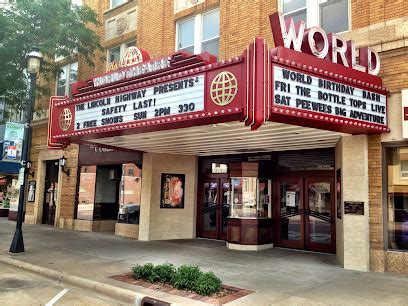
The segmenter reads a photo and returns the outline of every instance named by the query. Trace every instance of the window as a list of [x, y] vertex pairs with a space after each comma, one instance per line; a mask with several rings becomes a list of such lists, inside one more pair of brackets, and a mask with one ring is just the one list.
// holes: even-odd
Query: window
[[93, 212], [95, 200], [95, 194], [96, 172], [96, 166], [91, 166], [87, 167], [81, 167], [80, 170], [79, 187], [78, 198], [77, 215], [77, 219], [88, 220], [93, 220]]
[[71, 84], [77, 81], [78, 63], [79, 62], [75, 62], [61, 67], [61, 71], [58, 77], [57, 78], [57, 89], [56, 91], [58, 96], [70, 96], [71, 94]]
[[107, 53], [107, 59], [108, 69], [111, 70], [117, 69], [119, 65], [121, 55], [123, 54], [128, 47], [136, 46], [136, 41], [132, 40], [117, 46], [110, 48]]
[[349, 30], [348, 11], [348, 5], [349, 0], [327, 0], [325, 1], [319, 1], [321, 2], [319, 6], [320, 25], [326, 32], [331, 33], [329, 32], [337, 33]]
[[235, 218], [249, 217], [250, 218], [268, 217], [270, 218], [272, 214], [271, 209], [271, 180], [265, 179], [259, 179], [252, 177], [242, 177], [240, 178], [231, 178], [231, 182], [230, 215]]
[[105, 165], [97, 165], [81, 166], [78, 184], [79, 188], [77, 210], [77, 219], [88, 220], [114, 220], [118, 218], [118, 212], [126, 216], [119, 222], [139, 223], [139, 217], [141, 198], [141, 169], [135, 163], [125, 163], [127, 164]]
[[181, 50], [197, 54], [203, 52], [208, 52], [214, 55], [218, 56], [219, 50], [219, 9], [209, 11], [202, 14], [195, 15], [195, 16], [185, 20], [177, 22], [177, 37], [176, 50]]
[[128, 1], [126, 0], [110, 0], [110, 8], [114, 8]]
[[408, 250], [408, 180], [406, 180], [408, 167], [408, 147], [401, 147], [397, 148], [386, 148], [386, 164], [387, 182], [386, 187], [387, 201], [388, 237], [388, 248], [393, 249]]
[[128, 176], [133, 177], [134, 175], [134, 168], [129, 168], [128, 171]]
[[307, 10], [306, 5], [306, 0], [283, 0], [282, 3], [282, 11], [285, 17], [285, 18], [292, 17], [295, 23], [299, 21], [300, 20], [307, 21], [306, 14]]
[[201, 47], [201, 52], [208, 52], [214, 55], [218, 55], [219, 45], [219, 26], [220, 28], [219, 19], [219, 10], [215, 10], [210, 12], [203, 14], [202, 38]]
[[120, 46], [116, 46], [116, 47], [109, 49], [108, 54], [109, 59], [108, 62], [109, 64], [113, 62], [117, 62], [117, 64], [120, 60]]
[[305, 21], [308, 27], [316, 26], [320, 26], [328, 33], [340, 33], [349, 30], [349, 0], [280, 0], [280, 9], [286, 18], [293, 16], [294, 22], [301, 20]]
[[194, 53], [194, 33], [195, 31], [194, 27], [195, 21], [195, 17], [190, 19], [179, 23], [178, 28], [178, 50], [181, 50], [189, 52]]
[[401, 160], [400, 165], [401, 168], [400, 169], [401, 178], [408, 178], [408, 160]]

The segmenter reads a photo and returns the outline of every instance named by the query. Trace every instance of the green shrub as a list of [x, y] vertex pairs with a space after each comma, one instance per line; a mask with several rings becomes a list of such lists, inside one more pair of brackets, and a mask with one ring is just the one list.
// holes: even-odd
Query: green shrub
[[198, 267], [194, 266], [181, 265], [176, 271], [174, 275], [171, 280], [171, 284], [178, 289], [185, 289], [194, 291], [196, 286], [196, 282], [202, 274]]
[[167, 283], [170, 282], [173, 277], [175, 273], [175, 269], [174, 265], [167, 263], [165, 264], [159, 265], [154, 268], [154, 272], [157, 276], [159, 281], [163, 283]]
[[137, 265], [132, 268], [134, 279], [144, 279], [152, 283], [156, 282], [169, 283], [178, 289], [193, 291], [201, 295], [209, 296], [220, 291], [221, 289], [221, 280], [215, 276], [213, 272], [204, 273], [196, 266], [181, 265], [177, 270], [173, 265], [168, 263], [155, 266], [150, 263], [143, 265]]
[[140, 266], [142, 265], [136, 265], [136, 266], [132, 268], [134, 278], [137, 279], [149, 279], [153, 273], [154, 271], [154, 265], [150, 263], [147, 263], [147, 264]]
[[206, 273], [202, 273], [200, 277], [197, 279], [196, 283], [195, 290], [198, 294], [206, 296], [209, 296], [215, 293], [218, 293], [221, 289], [221, 280], [217, 277], [215, 276], [213, 272], [210, 272]]

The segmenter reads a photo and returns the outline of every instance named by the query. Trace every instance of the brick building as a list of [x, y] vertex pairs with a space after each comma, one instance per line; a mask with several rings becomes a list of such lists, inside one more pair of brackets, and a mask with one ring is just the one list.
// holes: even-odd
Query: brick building
[[[266, 0], [252, 1], [217, 0], [169, 0], [99, 1], [83, 0], [96, 10], [103, 26], [96, 28], [105, 50], [98, 53], [95, 67], [89, 67], [74, 55], [70, 58], [61, 60], [65, 78], [50, 85], [58, 95], [70, 95], [70, 83], [84, 81], [118, 67], [120, 58], [128, 47], [135, 46], [148, 52], [152, 60], [181, 50], [199, 54], [206, 51], [216, 56], [219, 61], [241, 56], [255, 37], [263, 37], [271, 49], [275, 45], [268, 16], [280, 10], [286, 18], [306, 21], [307, 28], [318, 26], [329, 32], [337, 33], [346, 40], [352, 40], [357, 47], [369, 47], [378, 52], [381, 60], [380, 76], [388, 91], [388, 133], [359, 133], [328, 130], [319, 126], [315, 129], [291, 122], [266, 124], [252, 134], [239, 130], [237, 123], [218, 123], [191, 130], [178, 129], [104, 138], [79, 144], [74, 141], [64, 150], [48, 150], [47, 145], [47, 114], [35, 122], [31, 154], [37, 185], [35, 202], [26, 202], [26, 223], [51, 223], [58, 227], [82, 230], [114, 230], [118, 233], [144, 240], [204, 237], [227, 240], [229, 248], [258, 249], [275, 245], [336, 253], [340, 263], [349, 269], [408, 273], [408, 215], [407, 192], [408, 130], [403, 119], [408, 101], [408, 63], [407, 59], [408, 5], [406, 1], [365, 1], [361, 0], [315, 1]], [[174, 178], [160, 175], [176, 172], [185, 176], [184, 205], [180, 210], [160, 209], [158, 205], [164, 199], [159, 191]], [[116, 215], [120, 204], [135, 204], [140, 207], [140, 222], [129, 226], [116, 224]], [[141, 197], [122, 202], [126, 190]], [[111, 201], [97, 200], [99, 188]], [[57, 162], [63, 156], [67, 158], [67, 166], [62, 168]], [[82, 219], [80, 205], [92, 212]], [[247, 242], [257, 236], [265, 242]], [[44, 208], [51, 202], [54, 208], [47, 212]], [[39, 107], [48, 107], [45, 100]], [[256, 164], [259, 168], [249, 171]], [[205, 142], [200, 134], [209, 139]]]

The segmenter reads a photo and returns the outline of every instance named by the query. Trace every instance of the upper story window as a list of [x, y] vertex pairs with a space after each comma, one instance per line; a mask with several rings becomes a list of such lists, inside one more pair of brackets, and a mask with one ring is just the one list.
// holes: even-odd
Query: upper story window
[[400, 163], [400, 173], [401, 178], [408, 178], [408, 160], [401, 160]]
[[114, 62], [118, 63], [120, 59], [121, 49], [120, 45], [109, 49], [108, 52], [108, 62], [109, 64], [113, 62]]
[[121, 55], [124, 53], [127, 48], [134, 46], [136, 46], [136, 42], [137, 41], [133, 40], [121, 44], [116, 46], [109, 49], [107, 53], [107, 62], [108, 70], [112, 70], [116, 69], [119, 65]]
[[220, 26], [219, 19], [219, 8], [211, 11], [196, 15], [188, 19], [177, 22], [177, 39], [176, 50], [182, 50], [196, 54], [203, 52], [208, 52], [214, 55], [218, 56], [219, 50], [219, 30]]
[[306, 0], [282, 0], [282, 11], [286, 19], [288, 17], [292, 17], [295, 23], [299, 21], [300, 20], [307, 21], [306, 15], [307, 11]]
[[78, 63], [79, 62], [75, 62], [61, 67], [61, 71], [58, 77], [57, 78], [57, 88], [56, 92], [58, 96], [70, 96], [71, 94], [71, 84], [77, 81]]
[[110, 8], [114, 8], [128, 1], [129, 0], [110, 0]]
[[318, 26], [322, 27], [327, 33], [338, 33], [348, 31], [350, 27], [349, 24], [349, 11], [350, 7], [349, 0], [280, 0], [280, 9], [283, 13], [285, 17], [293, 17], [295, 23], [300, 20], [306, 21], [307, 27]]

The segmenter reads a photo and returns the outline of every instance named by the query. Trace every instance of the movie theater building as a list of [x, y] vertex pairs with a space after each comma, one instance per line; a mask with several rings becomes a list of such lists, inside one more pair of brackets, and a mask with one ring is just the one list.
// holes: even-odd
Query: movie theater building
[[[390, 12], [353, 1], [338, 1], [324, 5], [300, 5], [301, 1], [264, 1], [239, 5], [225, 1], [175, 1], [170, 9], [160, 1], [137, 1], [137, 47], [125, 48], [116, 70], [83, 78], [72, 86], [72, 98], [57, 96], [51, 98], [48, 127], [48, 154], [62, 154], [73, 147], [79, 147], [79, 153], [66, 159], [66, 164], [77, 168], [77, 176], [67, 176], [64, 162], [57, 164], [59, 182], [76, 180], [76, 200], [71, 202], [57, 201], [56, 210], [65, 205], [73, 211], [54, 217], [60, 227], [81, 229], [83, 223], [102, 230], [115, 226], [117, 233], [143, 240], [206, 238], [224, 240], [229, 249], [254, 251], [275, 247], [283, 247], [336, 254], [340, 263], [347, 269], [408, 272], [406, 214], [404, 173], [406, 156], [403, 128], [406, 75], [406, 22], [402, 15], [404, 3]], [[124, 215], [137, 205], [138, 221], [114, 223], [121, 203]], [[327, 18], [334, 9], [338, 18]], [[157, 19], [163, 20], [163, 28], [157, 27]], [[129, 197], [138, 189], [139, 198]], [[86, 185], [87, 177], [91, 177], [94, 183]]]

